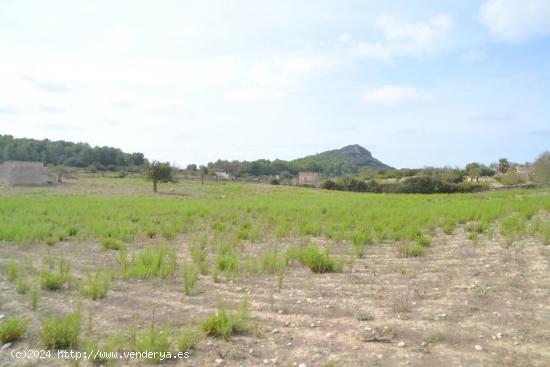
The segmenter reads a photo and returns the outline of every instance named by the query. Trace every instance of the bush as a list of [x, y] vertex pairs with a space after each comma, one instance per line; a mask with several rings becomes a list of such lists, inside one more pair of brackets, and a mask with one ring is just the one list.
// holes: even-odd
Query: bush
[[9, 343], [14, 341], [18, 339], [27, 331], [28, 321], [17, 319], [7, 319], [0, 324], [0, 341], [5, 344], [5, 343]]
[[80, 322], [80, 312], [75, 312], [67, 315], [50, 318], [43, 322], [40, 336], [46, 348], [51, 349], [74, 349], [78, 347], [81, 327]]
[[329, 256], [328, 252], [321, 253], [318, 246], [313, 245], [309, 245], [300, 249], [299, 258], [300, 262], [310, 268], [313, 272], [320, 273], [334, 272], [341, 271], [341, 264], [338, 264], [334, 259]]
[[280, 181], [278, 179], [274, 178], [275, 179], [271, 179], [270, 182], [271, 185], [279, 185], [280, 183]]
[[516, 172], [509, 171], [509, 172], [502, 176], [501, 181], [502, 184], [507, 185], [517, 185], [522, 184], [526, 182], [525, 178]]

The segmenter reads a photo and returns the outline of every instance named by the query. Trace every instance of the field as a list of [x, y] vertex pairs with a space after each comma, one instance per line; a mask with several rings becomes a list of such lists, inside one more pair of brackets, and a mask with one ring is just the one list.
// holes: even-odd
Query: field
[[[153, 196], [151, 183], [139, 179], [84, 178], [48, 188], [0, 188], [0, 263], [2, 269], [0, 303], [0, 340], [12, 343], [0, 353], [0, 365], [145, 365], [151, 363], [200, 366], [409, 366], [545, 366], [550, 358], [550, 189], [450, 195], [392, 195], [349, 193], [267, 185], [183, 182], [159, 187], [165, 193]], [[9, 352], [44, 348], [73, 350], [189, 352], [189, 359], [153, 360], [134, 359], [58, 360], [56, 351], [50, 360], [13, 359]]]

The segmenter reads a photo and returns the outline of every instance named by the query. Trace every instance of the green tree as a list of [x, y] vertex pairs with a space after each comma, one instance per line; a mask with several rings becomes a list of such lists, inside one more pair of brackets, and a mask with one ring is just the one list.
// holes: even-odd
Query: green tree
[[534, 180], [539, 183], [545, 183], [550, 182], [550, 151], [546, 151], [541, 154], [533, 164], [533, 172]]
[[500, 160], [499, 158], [498, 169], [499, 173], [503, 175], [507, 173], [510, 167], [510, 165], [509, 161], [505, 158], [501, 158]]
[[481, 176], [482, 168], [480, 164], [476, 162], [473, 162], [466, 165], [465, 170], [469, 176], [477, 181], [479, 181], [479, 177]]
[[153, 190], [156, 194], [157, 190], [157, 182], [175, 182], [174, 170], [170, 163], [166, 162], [153, 161], [153, 162], [145, 164], [145, 174], [146, 178], [153, 181]]

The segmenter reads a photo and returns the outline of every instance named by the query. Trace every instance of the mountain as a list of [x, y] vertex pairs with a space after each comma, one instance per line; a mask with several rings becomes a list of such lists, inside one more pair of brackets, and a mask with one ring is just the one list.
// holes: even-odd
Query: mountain
[[290, 164], [295, 166], [300, 170], [308, 170], [320, 172], [327, 176], [339, 176], [347, 174], [353, 174], [365, 169], [370, 169], [380, 171], [394, 170], [394, 168], [385, 164], [372, 156], [371, 152], [359, 145], [355, 144], [338, 149], [332, 150], [290, 161]]
[[[252, 161], [235, 161], [219, 160], [208, 164], [208, 168], [212, 171], [222, 171], [236, 177], [253, 176], [255, 177], [260, 176], [279, 175], [285, 177], [297, 175], [299, 171], [311, 171], [318, 172], [325, 176], [339, 176], [357, 173], [364, 169], [370, 169], [380, 171], [385, 171], [394, 169], [373, 157], [369, 151], [359, 145], [351, 145], [343, 148], [324, 152], [289, 161], [281, 160], [277, 159], [272, 161], [264, 159]], [[196, 165], [190, 165], [188, 169], [196, 169]]]
[[117, 148], [107, 147], [93, 147], [84, 143], [75, 143], [63, 141], [38, 140], [23, 138], [15, 138], [9, 135], [0, 135], [0, 162], [9, 160], [26, 161], [41, 161], [45, 164], [64, 165], [74, 167], [93, 167], [99, 170], [107, 170], [114, 171], [123, 170], [144, 164], [145, 159], [143, 153], [126, 153]]

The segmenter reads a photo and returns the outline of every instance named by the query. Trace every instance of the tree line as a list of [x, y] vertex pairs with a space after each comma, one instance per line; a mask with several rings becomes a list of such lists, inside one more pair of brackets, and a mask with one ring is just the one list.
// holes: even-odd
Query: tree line
[[40, 161], [47, 165], [61, 165], [80, 168], [88, 168], [92, 170], [109, 171], [129, 170], [134, 168], [138, 169], [143, 166], [145, 162], [145, 158], [143, 153], [126, 153], [117, 148], [109, 147], [93, 147], [85, 143], [75, 143], [63, 141], [38, 140], [23, 138], [15, 138], [9, 135], [0, 135], [0, 162], [13, 160], [20, 161]]

